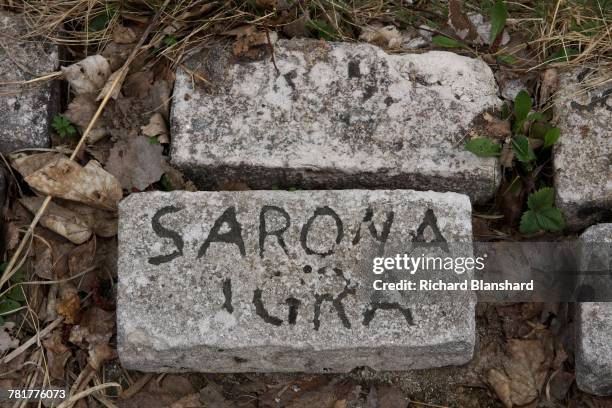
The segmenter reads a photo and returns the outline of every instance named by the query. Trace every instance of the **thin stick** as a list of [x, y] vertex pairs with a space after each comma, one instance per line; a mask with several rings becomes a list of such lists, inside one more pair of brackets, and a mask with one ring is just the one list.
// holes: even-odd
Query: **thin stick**
[[[69, 160], [74, 161], [79, 152], [103, 111], [113, 94], [116, 88], [122, 81], [129, 67], [159, 18], [170, 0], [166, 0], [156, 14], [127, 59], [102, 100], [96, 112], [90, 121], [87, 127], [70, 157]], [[16, 271], [14, 267], [29, 238], [33, 233], [36, 226], [52, 200], [52, 196], [48, 195], [45, 199], [35, 215], [19, 245], [16, 251], [12, 256], [0, 280], [0, 288], [4, 285]]]

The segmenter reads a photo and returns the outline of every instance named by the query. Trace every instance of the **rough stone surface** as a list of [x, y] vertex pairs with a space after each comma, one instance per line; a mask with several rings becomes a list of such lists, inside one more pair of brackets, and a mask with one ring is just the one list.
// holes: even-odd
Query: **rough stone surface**
[[[579, 388], [587, 392], [598, 395], [612, 395], [612, 303], [599, 302], [579, 303], [578, 308], [576, 354], [576, 378]], [[586, 230], [581, 237], [583, 242], [612, 243], [612, 223], [593, 226]]]
[[587, 85], [589, 81], [589, 72], [582, 70], [562, 75], [555, 103], [555, 110], [561, 132], [561, 136], [554, 149], [554, 176], [557, 205], [565, 215], [568, 226], [574, 229], [580, 229], [598, 222], [612, 220], [612, 126], [612, 86], [609, 84], [591, 89]]
[[[390, 55], [372, 44], [331, 43], [309, 40], [280, 40], [274, 46], [274, 60], [279, 73], [268, 55], [257, 61], [236, 61], [229, 51], [214, 49], [194, 57], [187, 63], [190, 71], [178, 69], [172, 108], [172, 161], [206, 189], [223, 180], [240, 180], [257, 189], [268, 189], [275, 184], [286, 187], [297, 186], [312, 189], [341, 188], [408, 188], [420, 190], [453, 191], [467, 194], [477, 202], [492, 197], [501, 179], [495, 158], [479, 158], [464, 149], [463, 144], [469, 132], [479, 120], [483, 111], [498, 108], [497, 86], [490, 68], [483, 61], [445, 52], [430, 52], [422, 54]], [[193, 70], [205, 76], [213, 86], [198, 84], [194, 90]]]
[[[454, 193], [419, 192], [407, 190], [344, 190], [336, 191], [165, 192], [134, 193], [120, 203], [118, 318], [118, 352], [125, 367], [145, 371], [265, 372], [346, 372], [363, 365], [379, 370], [403, 370], [463, 364], [471, 358], [474, 346], [475, 298], [472, 292], [449, 292], [434, 302], [428, 293], [370, 290], [375, 278], [393, 282], [410, 277], [404, 270], [376, 276], [372, 271], [372, 258], [382, 254], [389, 256], [406, 253], [471, 256], [471, 206], [467, 196]], [[462, 250], [424, 248], [422, 242], [441, 242], [463, 242]], [[283, 247], [276, 235], [262, 235], [260, 231], [282, 231]], [[225, 242], [208, 241], [214, 236]], [[432, 279], [440, 275], [427, 271]]]
[[[56, 112], [58, 100], [58, 90], [57, 83], [47, 81], [26, 89], [16, 84], [12, 84], [0, 87], [0, 153], [6, 153], [23, 148], [40, 147], [46, 147], [49, 143], [49, 133], [52, 117]], [[0, 49], [0, 82], [8, 82], [29, 80], [57, 70], [59, 62], [58, 50], [56, 46], [46, 43], [37, 38], [24, 39], [27, 29], [23, 18], [18, 14], [0, 11], [0, 39], [3, 45]]]

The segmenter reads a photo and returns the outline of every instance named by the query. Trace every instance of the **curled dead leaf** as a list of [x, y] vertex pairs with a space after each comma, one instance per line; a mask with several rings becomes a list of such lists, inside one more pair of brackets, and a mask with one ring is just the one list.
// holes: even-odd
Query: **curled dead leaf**
[[59, 315], [63, 316], [66, 324], [74, 324], [78, 322], [79, 311], [80, 307], [80, 298], [77, 290], [74, 285], [68, 282], [64, 282], [60, 284], [59, 291], [59, 301], [56, 306], [56, 310]]
[[381, 24], [374, 24], [363, 27], [359, 39], [368, 42], [376, 44], [385, 47], [395, 48], [401, 46], [403, 39], [402, 35], [395, 26], [391, 25], [384, 26]]
[[84, 167], [64, 156], [60, 157], [27, 176], [24, 180], [33, 188], [43, 194], [79, 202], [100, 208], [112, 210], [116, 209], [119, 201], [123, 195], [120, 184], [114, 176], [103, 169], [97, 161], [91, 160]]
[[[40, 220], [40, 224], [76, 244], [81, 244], [89, 239], [92, 235], [92, 231], [88, 224], [77, 214], [52, 202], [50, 202]], [[24, 197], [19, 200], [21, 204], [34, 214], [38, 211], [44, 200], [42, 197]]]
[[[126, 77], [128, 70], [126, 69], [120, 69], [112, 73], [97, 96], [96, 101], [100, 101], [105, 97], [107, 93], [111, 92], [111, 98], [116, 100], [120, 93], [122, 84]], [[116, 81], [118, 85], [113, 86]]]
[[11, 166], [21, 174], [24, 178], [26, 177], [62, 156], [60, 153], [52, 152], [39, 153], [41, 154], [25, 155], [21, 154], [11, 157]]
[[158, 142], [162, 144], [166, 144], [170, 142], [168, 134], [168, 129], [166, 125], [165, 121], [163, 117], [160, 113], [154, 113], [151, 117], [148, 124], [146, 126], [142, 126], [141, 130], [144, 135], [148, 137], [157, 137]]
[[93, 92], [98, 92], [104, 85], [111, 74], [109, 62], [101, 55], [92, 55], [76, 63], [66, 67], [61, 67], [62, 73], [76, 94], [88, 93]]
[[493, 137], [500, 140], [503, 140], [510, 136], [511, 136], [511, 130], [510, 121], [506, 120], [499, 119], [490, 114], [486, 112], [482, 115], [485, 120], [485, 124], [484, 126], [488, 136]]
[[463, 10], [463, 0], [449, 0], [448, 5], [448, 24], [455, 32], [460, 39], [481, 44], [482, 41], [475, 27]]

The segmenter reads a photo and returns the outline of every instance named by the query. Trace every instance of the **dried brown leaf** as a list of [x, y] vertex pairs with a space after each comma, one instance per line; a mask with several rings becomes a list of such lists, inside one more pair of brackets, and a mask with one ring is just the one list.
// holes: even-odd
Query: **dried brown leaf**
[[90, 345], [89, 350], [89, 357], [88, 362], [90, 366], [94, 368], [96, 371], [100, 369], [105, 362], [117, 358], [117, 351], [106, 343], [95, 343]]
[[507, 356], [503, 364], [503, 370], [493, 369], [488, 372], [487, 380], [496, 392], [506, 407], [522, 406], [532, 402], [539, 396], [546, 379], [552, 358], [550, 347], [546, 344], [551, 339], [533, 339], [535, 340], [512, 339], [508, 340], [507, 351]]
[[95, 254], [96, 244], [96, 240], [90, 240], [90, 241], [73, 249], [70, 253], [68, 259], [68, 264], [70, 276], [76, 275], [84, 271], [93, 266]]
[[78, 322], [79, 311], [80, 307], [80, 298], [74, 285], [68, 282], [64, 282], [60, 284], [59, 293], [59, 302], [57, 303], [56, 310], [59, 315], [63, 316], [66, 324], [74, 324]]
[[[83, 133], [93, 117], [98, 107], [95, 93], [84, 93], [76, 96], [68, 106], [68, 110], [63, 115], [80, 128], [81, 133]], [[108, 132], [104, 124], [104, 121], [99, 119], [96, 123], [94, 128], [90, 132], [87, 137], [90, 143], [94, 143], [103, 138]]]
[[115, 323], [115, 314], [104, 310], [98, 307], [94, 306], [85, 311], [78, 325], [72, 327], [69, 338], [70, 342], [84, 348], [96, 344], [107, 344], [109, 340], [113, 335]]
[[74, 202], [65, 201], [61, 205], [78, 214], [97, 236], [109, 238], [117, 235], [118, 225], [117, 213], [114, 211], [107, 211]]
[[114, 29], [112, 35], [112, 41], [118, 44], [130, 44], [136, 41], [138, 37], [136, 33], [132, 28], [123, 26], [118, 24]]
[[449, 18], [448, 19], [448, 24], [455, 32], [460, 39], [478, 43], [482, 42], [476, 29], [463, 10], [463, 0], [449, 0], [448, 5]]
[[[126, 77], [128, 70], [120, 69], [112, 73], [97, 96], [96, 101], [101, 101], [110, 91], [111, 95], [111, 98], [116, 100], [119, 97], [122, 85]], [[113, 87], [116, 81], [118, 81], [114, 88]]]
[[0, 328], [0, 354], [4, 353], [4, 352], [15, 348], [19, 346], [19, 340], [13, 337], [12, 332], [13, 327], [16, 325], [12, 322], [5, 322]]
[[19, 172], [24, 178], [26, 177], [62, 156], [60, 153], [50, 152], [30, 155], [20, 155], [11, 159], [11, 166]]
[[162, 155], [163, 147], [158, 144], [151, 144], [146, 137], [139, 136], [129, 140], [128, 142], [122, 140], [116, 143], [111, 150], [109, 158], [106, 164], [106, 170], [117, 178], [125, 189], [130, 190], [134, 188], [141, 191], [153, 183], [159, 180], [164, 172], [162, 168], [163, 162], [165, 161]]
[[104, 85], [111, 74], [109, 63], [102, 55], [92, 55], [76, 63], [66, 67], [60, 67], [63, 73], [65, 78], [69, 83], [76, 94], [98, 92]]
[[[52, 202], [47, 207], [40, 220], [40, 224], [76, 244], [81, 244], [87, 241], [92, 236], [92, 231], [88, 224], [77, 214]], [[42, 197], [24, 197], [19, 200], [21, 204], [25, 206], [28, 210], [34, 214], [38, 211], [44, 200]]]
[[148, 124], [145, 126], [141, 127], [142, 134], [148, 137], [157, 137], [158, 142], [162, 144], [167, 144], [170, 142], [168, 134], [168, 129], [166, 125], [165, 121], [163, 117], [160, 113], [154, 113], [151, 117]]
[[403, 39], [402, 35], [395, 26], [391, 25], [383, 26], [377, 23], [363, 27], [359, 39], [368, 42], [376, 44], [380, 46], [394, 48], [401, 46]]
[[97, 161], [91, 160], [84, 167], [64, 156], [63, 155], [26, 177], [25, 181], [34, 189], [43, 194], [83, 203], [105, 209], [116, 209], [118, 202], [123, 196], [120, 184], [114, 176], [103, 169]]

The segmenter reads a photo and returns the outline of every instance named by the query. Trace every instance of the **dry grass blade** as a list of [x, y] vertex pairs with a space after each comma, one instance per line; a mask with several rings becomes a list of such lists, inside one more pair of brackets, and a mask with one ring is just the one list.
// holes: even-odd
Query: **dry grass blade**
[[79, 400], [101, 390], [106, 388], [115, 387], [121, 388], [120, 384], [112, 382], [108, 382], [110, 383], [101, 384], [75, 394], [68, 399], [61, 403], [57, 408], [66, 408], [71, 407]]

